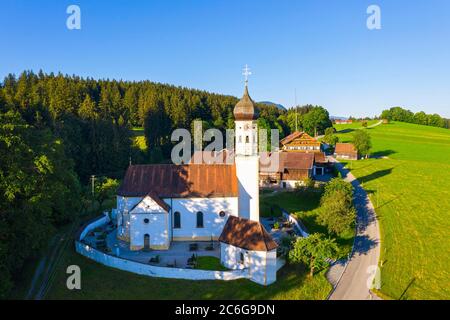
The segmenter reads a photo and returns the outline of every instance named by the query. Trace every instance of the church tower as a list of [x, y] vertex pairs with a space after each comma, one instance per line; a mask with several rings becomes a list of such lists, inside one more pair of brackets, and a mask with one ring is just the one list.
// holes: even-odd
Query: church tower
[[239, 201], [238, 205], [239, 211], [239, 216], [255, 221], [259, 221], [259, 165], [258, 146], [257, 111], [255, 110], [254, 103], [250, 97], [248, 91], [248, 81], [247, 76], [250, 75], [247, 65], [244, 70], [244, 74], [246, 78], [244, 94], [240, 101], [236, 105], [233, 112], [235, 120], [235, 158], [236, 170], [239, 186]]

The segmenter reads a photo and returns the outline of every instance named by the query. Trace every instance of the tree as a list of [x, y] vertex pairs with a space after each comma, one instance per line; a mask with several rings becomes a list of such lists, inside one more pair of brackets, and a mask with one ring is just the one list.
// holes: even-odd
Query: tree
[[335, 129], [332, 127], [330, 127], [325, 130], [325, 134], [323, 139], [322, 140], [329, 145], [334, 146], [339, 140], [339, 139], [335, 134]]
[[340, 235], [349, 229], [354, 222], [356, 215], [356, 211], [354, 208], [352, 200], [352, 196], [347, 193], [343, 190], [336, 190], [323, 196], [321, 200], [321, 207], [316, 221], [321, 225], [326, 226], [329, 232], [338, 235]]
[[325, 268], [328, 264], [327, 259], [332, 258], [338, 253], [338, 247], [334, 239], [325, 238], [321, 233], [314, 233], [305, 238], [301, 237], [297, 238], [293, 245], [293, 248], [289, 251], [288, 258], [290, 263], [302, 263], [309, 268], [310, 272], [309, 275], [313, 276], [316, 271]]
[[113, 198], [116, 194], [119, 184], [117, 180], [109, 178], [102, 178], [95, 186], [95, 197], [99, 204], [100, 210], [102, 207], [104, 202], [108, 199]]
[[327, 127], [332, 127], [332, 123], [329, 117], [328, 111], [323, 108], [324, 107], [315, 107], [303, 116], [302, 117], [302, 124], [303, 128], [308, 134], [316, 136], [319, 134], [324, 132]]
[[352, 142], [356, 149], [360, 155], [363, 155], [367, 158], [372, 146], [371, 142], [371, 138], [367, 131], [365, 130], [355, 130], [353, 134], [353, 137]]

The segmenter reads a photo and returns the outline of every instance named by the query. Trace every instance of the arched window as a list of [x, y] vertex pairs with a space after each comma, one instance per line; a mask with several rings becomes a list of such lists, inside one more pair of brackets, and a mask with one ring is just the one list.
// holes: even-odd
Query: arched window
[[240, 252], [240, 263], [243, 264], [245, 263], [245, 257], [243, 252]]
[[249, 136], [246, 136], [246, 141], [244, 142], [249, 143]]
[[203, 220], [203, 213], [201, 212], [197, 212], [196, 217], [196, 222], [197, 228], [202, 228], [204, 227]]
[[181, 228], [181, 218], [180, 211], [179, 213], [178, 211], [174, 213], [174, 229], [177, 229]]

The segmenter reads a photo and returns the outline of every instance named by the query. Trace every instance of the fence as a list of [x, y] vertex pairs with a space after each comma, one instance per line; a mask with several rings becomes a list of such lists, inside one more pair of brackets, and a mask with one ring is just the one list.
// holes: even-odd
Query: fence
[[221, 271], [200, 270], [190, 269], [174, 268], [154, 266], [121, 258], [117, 256], [105, 253], [81, 242], [90, 231], [110, 221], [109, 216], [103, 216], [92, 221], [81, 230], [75, 243], [76, 251], [80, 254], [86, 257], [104, 265], [126, 271], [148, 276], [155, 277], [194, 280], [234, 280], [242, 278], [250, 278], [247, 268], [243, 270]]

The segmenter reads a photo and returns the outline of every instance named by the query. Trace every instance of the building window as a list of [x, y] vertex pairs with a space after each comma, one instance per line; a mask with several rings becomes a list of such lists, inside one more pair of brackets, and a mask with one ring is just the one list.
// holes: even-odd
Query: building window
[[249, 143], [249, 136], [246, 136], [246, 138], [245, 142], [248, 143]]
[[240, 263], [243, 264], [244, 264], [245, 260], [244, 253], [242, 252], [240, 252]]
[[241, 142], [242, 144], [242, 136], [239, 136], [239, 140], [238, 138], [240, 144]]
[[203, 213], [201, 212], [197, 212], [196, 217], [196, 222], [197, 228], [202, 228], [204, 227], [203, 220]]
[[178, 211], [174, 213], [174, 229], [177, 229], [181, 228], [181, 218], [180, 211], [179, 213]]
[[145, 218], [144, 221], [145, 224], [148, 224], [149, 223], [149, 219], [147, 218]]
[[224, 211], [220, 211], [219, 214], [219, 215], [221, 218], [225, 217], [226, 213]]

